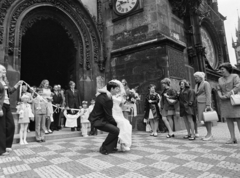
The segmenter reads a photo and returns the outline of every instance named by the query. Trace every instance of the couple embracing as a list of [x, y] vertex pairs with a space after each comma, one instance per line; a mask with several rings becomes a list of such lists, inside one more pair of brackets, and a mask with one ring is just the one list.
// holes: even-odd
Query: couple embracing
[[107, 137], [100, 148], [99, 152], [107, 156], [109, 153], [113, 153], [117, 151], [117, 144], [119, 140], [120, 146], [120, 151], [129, 151], [132, 143], [132, 127], [130, 123], [124, 116], [122, 110], [121, 105], [124, 101], [125, 89], [121, 82], [117, 80], [112, 80], [107, 83], [107, 86], [102, 89], [98, 89], [98, 94], [94, 108], [89, 117], [89, 120], [94, 127], [99, 130], [104, 131], [109, 133]]

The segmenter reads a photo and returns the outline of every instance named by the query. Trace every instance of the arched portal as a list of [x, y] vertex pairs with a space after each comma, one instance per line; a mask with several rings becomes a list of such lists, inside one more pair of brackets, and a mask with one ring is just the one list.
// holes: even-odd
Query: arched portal
[[21, 55], [21, 79], [27, 81], [30, 85], [34, 85], [38, 86], [43, 79], [47, 79], [50, 81], [50, 85], [59, 84], [63, 87], [67, 87], [70, 80], [76, 81], [77, 53], [73, 40], [69, 38], [66, 30], [59, 24], [55, 21], [51, 19], [43, 19], [35, 22], [31, 27], [27, 29], [24, 36], [22, 36]]
[[[20, 1], [14, 0], [10, 1], [4, 0], [5, 8], [0, 17], [0, 26], [5, 27], [0, 34], [0, 43], [2, 43], [4, 50], [4, 62], [8, 69], [9, 79], [10, 77], [13, 85], [20, 78], [31, 81], [30, 79], [26, 79], [28, 73], [31, 76], [30, 71], [24, 74], [23, 70], [30, 70], [27, 65], [35, 60], [35, 64], [43, 62], [36, 58], [44, 58], [43, 61], [48, 62], [51, 67], [52, 60], [55, 65], [57, 59], [67, 68], [68, 74], [64, 73], [63, 81], [53, 80], [51, 84], [59, 83], [60, 84], [65, 85], [66, 81], [72, 79], [75, 81], [83, 99], [89, 99], [95, 94], [98, 82], [96, 78], [103, 77], [104, 63], [101, 30], [99, 30], [100, 27], [81, 2], [77, 0], [24, 0]], [[51, 53], [55, 56], [51, 58], [47, 55], [42, 54], [34, 57], [32, 52], [28, 51], [28, 47], [36, 51], [38, 45], [42, 44], [41, 47], [47, 45], [46, 41], [51, 39], [56, 42], [52, 46], [59, 44], [62, 47], [52, 47], [53, 50], [47, 51], [47, 47], [45, 53]], [[50, 33], [54, 28], [57, 33], [53, 32], [48, 39], [41, 43], [39, 36], [43, 35], [42, 38], [46, 38], [48, 32]], [[33, 84], [37, 84], [41, 77], [50, 78], [43, 76], [39, 76], [35, 83], [32, 81], [28, 83]], [[37, 43], [33, 44], [31, 38], [38, 33], [38, 37], [35, 38], [36, 42]], [[61, 40], [56, 36], [60, 34], [62, 35]], [[52, 67], [55, 74], [59, 72]], [[39, 33], [38, 28], [42, 29]], [[57, 51], [61, 51], [58, 55]], [[56, 58], [55, 61], [51, 59]], [[44, 37], [44, 32], [46, 32]], [[63, 60], [64, 57], [66, 61]]]

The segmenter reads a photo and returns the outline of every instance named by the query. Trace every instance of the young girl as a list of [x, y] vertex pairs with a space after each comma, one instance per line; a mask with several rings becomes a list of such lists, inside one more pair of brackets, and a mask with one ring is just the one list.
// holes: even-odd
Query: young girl
[[81, 117], [82, 133], [83, 137], [88, 137], [88, 131], [90, 127], [90, 123], [88, 119], [90, 112], [89, 113], [89, 108], [87, 106], [88, 102], [87, 101], [83, 101], [82, 103], [82, 107], [83, 107], [81, 110]]
[[30, 117], [32, 121], [34, 117], [34, 116], [32, 112], [31, 106], [29, 103], [28, 105], [29, 97], [28, 95], [23, 95], [21, 98], [22, 102], [17, 107], [17, 112], [19, 115], [20, 132], [20, 143], [21, 145], [26, 144], [28, 144], [26, 140], [27, 134], [27, 128], [30, 121], [29, 119]]

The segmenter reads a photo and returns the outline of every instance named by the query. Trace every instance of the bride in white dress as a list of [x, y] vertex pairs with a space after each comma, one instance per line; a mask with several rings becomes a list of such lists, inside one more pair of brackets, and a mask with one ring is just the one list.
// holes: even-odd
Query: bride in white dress
[[[123, 114], [121, 106], [125, 101], [123, 96], [125, 95], [125, 90], [121, 82], [117, 80], [112, 80], [120, 86], [120, 91], [117, 95], [113, 96], [112, 95], [113, 103], [112, 114], [117, 124], [117, 126], [119, 129], [120, 130], [119, 135], [120, 150], [123, 151], [129, 151], [132, 143], [132, 126], [129, 121], [130, 120], [125, 119], [124, 115]], [[97, 90], [100, 93], [108, 93], [107, 89], [105, 88]]]

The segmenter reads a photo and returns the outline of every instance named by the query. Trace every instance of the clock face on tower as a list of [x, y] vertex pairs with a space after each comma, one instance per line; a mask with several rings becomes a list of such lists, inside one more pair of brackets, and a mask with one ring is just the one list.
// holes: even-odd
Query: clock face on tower
[[116, 0], [114, 5], [114, 9], [115, 13], [117, 13], [119, 15], [123, 15], [127, 14], [131, 12], [137, 7], [138, 3], [139, 0]]

